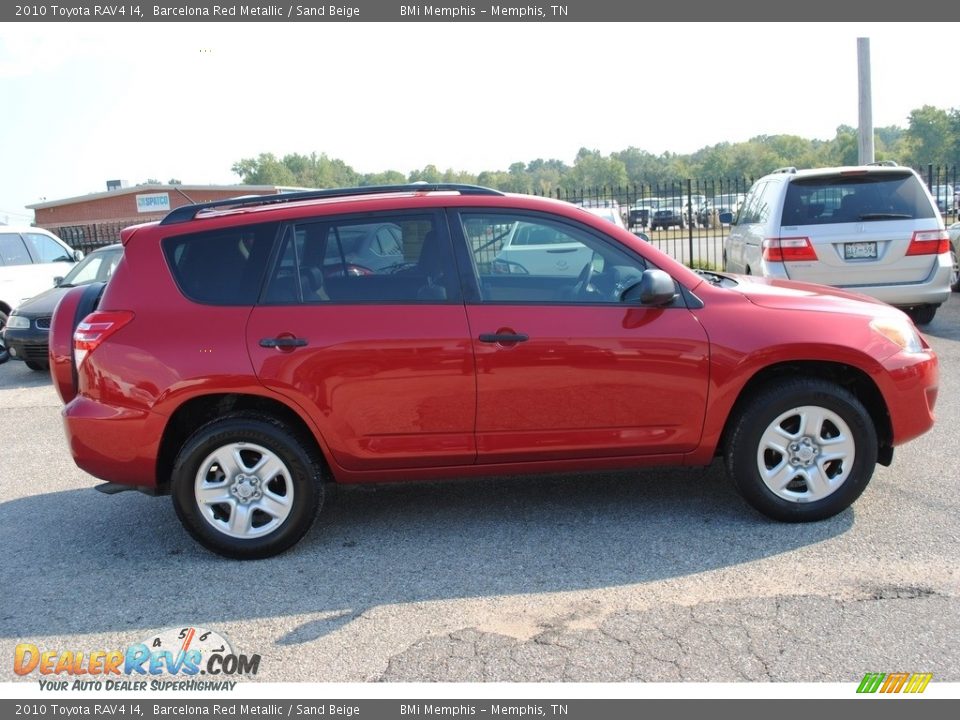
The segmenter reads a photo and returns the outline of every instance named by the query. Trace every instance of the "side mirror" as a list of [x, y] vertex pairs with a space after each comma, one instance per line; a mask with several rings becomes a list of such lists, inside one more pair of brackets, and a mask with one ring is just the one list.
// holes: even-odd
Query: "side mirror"
[[84, 258], [84, 254], [83, 251], [79, 250], [74, 250], [73, 255], [73, 256], [76, 261], [80, 261]]
[[640, 279], [635, 283], [626, 288], [621, 294], [621, 302], [636, 303], [647, 306], [661, 307], [672, 303], [677, 294], [674, 282], [670, 275], [660, 269], [649, 269], [644, 271]]
[[62, 276], [58, 276], [53, 278], [53, 283], [54, 287], [60, 287], [63, 282], [64, 278]]
[[650, 239], [649, 234], [648, 236], [645, 232], [639, 231], [641, 232], [636, 232], [634, 233], [637, 237], [646, 242], [651, 242]]
[[718, 218], [720, 223], [729, 225], [734, 223], [734, 217], [732, 212], [727, 211], [719, 214]]

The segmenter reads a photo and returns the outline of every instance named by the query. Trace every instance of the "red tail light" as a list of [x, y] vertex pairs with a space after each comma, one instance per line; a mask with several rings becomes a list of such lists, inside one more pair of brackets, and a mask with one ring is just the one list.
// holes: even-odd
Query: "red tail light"
[[788, 237], [784, 238], [766, 238], [762, 244], [764, 260], [781, 262], [790, 261], [814, 261], [818, 259], [815, 251], [808, 237]]
[[134, 317], [134, 313], [127, 311], [95, 311], [85, 317], [77, 327], [73, 334], [75, 364], [78, 369], [87, 355], [93, 351], [111, 335], [129, 323]]
[[949, 237], [946, 231], [938, 230], [931, 230], [927, 231], [914, 231], [910, 244], [906, 253], [907, 256], [926, 255], [934, 255], [949, 252]]

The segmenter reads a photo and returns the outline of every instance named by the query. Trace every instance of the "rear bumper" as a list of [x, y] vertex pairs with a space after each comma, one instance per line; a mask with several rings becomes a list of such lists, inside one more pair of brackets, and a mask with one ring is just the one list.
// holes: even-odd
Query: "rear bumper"
[[166, 417], [144, 410], [137, 410], [106, 405], [83, 396], [76, 396], [62, 411], [66, 434], [75, 463], [83, 470], [98, 478], [118, 484], [155, 489], [157, 483], [156, 470], [159, 441], [162, 436], [166, 421]]
[[[951, 295], [950, 280], [952, 266], [949, 254], [941, 254], [929, 275], [921, 281], [913, 283], [845, 285], [840, 282], [831, 282], [830, 285], [850, 292], [860, 293], [897, 307], [905, 308], [923, 305], [939, 305], [947, 301]], [[771, 263], [763, 262], [764, 276], [786, 279], [791, 279], [788, 272], [784, 268], [784, 263]], [[842, 281], [842, 276], [836, 279]]]

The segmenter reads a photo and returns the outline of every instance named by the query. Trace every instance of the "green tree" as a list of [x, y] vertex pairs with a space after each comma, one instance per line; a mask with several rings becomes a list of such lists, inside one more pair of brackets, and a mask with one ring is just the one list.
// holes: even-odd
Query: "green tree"
[[407, 181], [407, 177], [398, 171], [392, 170], [378, 173], [369, 173], [362, 176], [359, 184], [363, 186], [393, 185], [398, 184], [405, 184]]
[[954, 125], [948, 112], [928, 105], [912, 111], [909, 116], [909, 124], [906, 132], [908, 144], [909, 160], [914, 166], [937, 165], [945, 163], [953, 156], [957, 143], [957, 138]]
[[613, 157], [603, 157], [599, 151], [581, 148], [572, 169], [562, 181], [563, 186], [571, 191], [601, 188], [613, 188], [626, 186], [628, 182], [626, 167], [622, 161]]

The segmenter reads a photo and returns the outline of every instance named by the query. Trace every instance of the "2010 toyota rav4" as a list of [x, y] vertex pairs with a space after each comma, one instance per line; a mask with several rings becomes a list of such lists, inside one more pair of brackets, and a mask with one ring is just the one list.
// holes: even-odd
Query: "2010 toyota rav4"
[[[325, 484], [637, 467], [661, 464], [707, 465], [719, 454], [742, 495], [759, 511], [784, 522], [824, 519], [848, 507], [864, 490], [877, 463], [890, 464], [894, 448], [931, 428], [938, 381], [937, 358], [902, 311], [838, 289], [786, 281], [693, 272], [628, 232], [584, 210], [556, 201], [457, 185], [416, 185], [329, 191], [218, 202], [175, 209], [162, 221], [124, 230], [124, 255], [100, 298], [98, 285], [70, 290], [55, 312], [51, 337], [51, 371], [63, 400], [66, 432], [78, 466], [107, 481], [106, 492], [129, 487], [169, 495], [184, 526], [202, 545], [227, 556], [249, 558], [271, 556], [295, 544], [308, 530], [323, 501]], [[582, 264], [575, 273], [531, 257], [530, 267], [496, 271], [502, 244], [517, 229], [565, 238], [561, 254]], [[393, 263], [360, 268], [343, 241], [388, 226], [397, 249]]]

